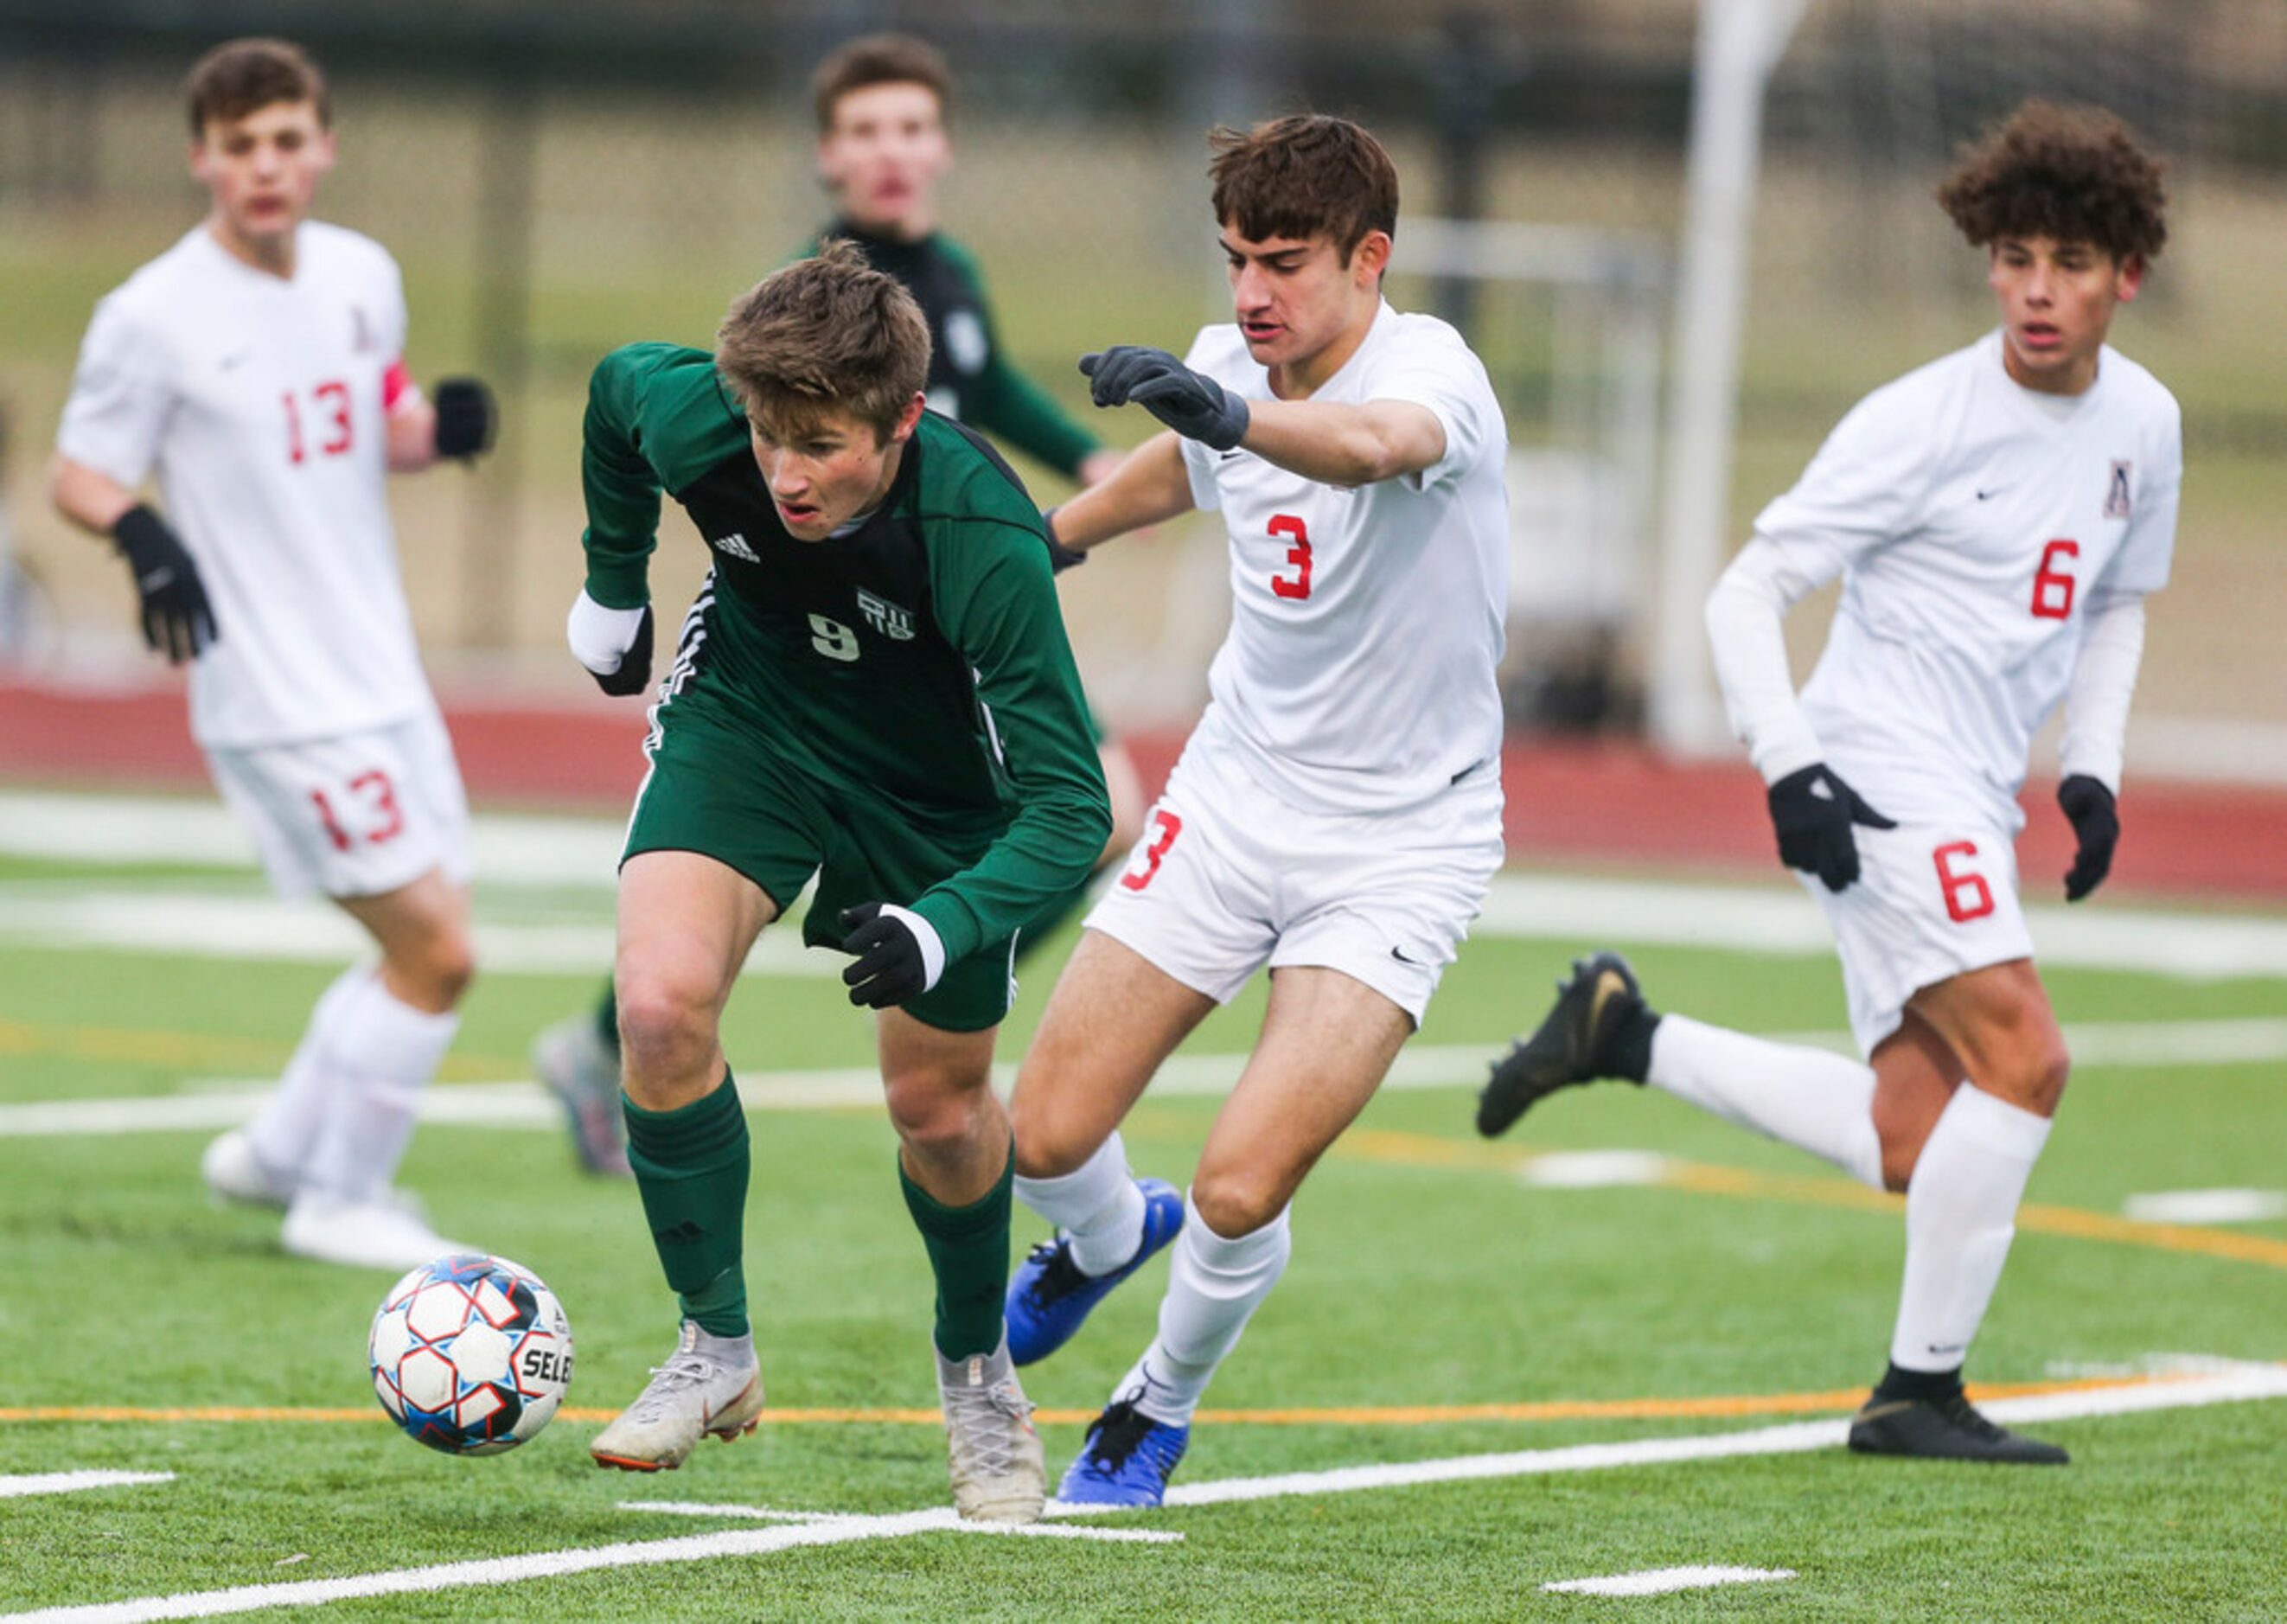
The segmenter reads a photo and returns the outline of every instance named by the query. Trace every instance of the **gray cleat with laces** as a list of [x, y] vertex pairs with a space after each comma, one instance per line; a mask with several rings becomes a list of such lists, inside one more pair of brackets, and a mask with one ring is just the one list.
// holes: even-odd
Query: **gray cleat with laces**
[[952, 1361], [936, 1354], [939, 1386], [946, 1424], [951, 1477], [956, 1509], [963, 1520], [1029, 1524], [1041, 1517], [1047, 1490], [1043, 1448], [1029, 1418], [1033, 1408], [1020, 1387], [1005, 1336], [994, 1352]]
[[590, 1453], [599, 1466], [635, 1471], [652, 1471], [678, 1468], [705, 1435], [726, 1442], [754, 1431], [764, 1406], [764, 1391], [750, 1335], [734, 1339], [710, 1335], [692, 1321], [685, 1320], [677, 1347], [635, 1401], [590, 1443]]

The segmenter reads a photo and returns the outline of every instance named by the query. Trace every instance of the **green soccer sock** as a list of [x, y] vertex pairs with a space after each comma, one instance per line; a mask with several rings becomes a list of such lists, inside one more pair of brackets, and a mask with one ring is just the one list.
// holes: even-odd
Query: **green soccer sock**
[[949, 1360], [995, 1351], [1002, 1337], [1011, 1222], [1014, 1160], [1012, 1141], [1008, 1162], [992, 1191], [973, 1205], [956, 1208], [941, 1204], [911, 1179], [899, 1161], [898, 1174], [906, 1201], [923, 1240], [936, 1280], [934, 1340], [938, 1352]]
[[727, 1070], [720, 1085], [699, 1100], [676, 1110], [653, 1113], [623, 1098], [630, 1163], [665, 1277], [678, 1296], [684, 1315], [716, 1336], [737, 1337], [750, 1330], [743, 1272], [743, 1216], [750, 1169], [749, 1137], [734, 1081]]

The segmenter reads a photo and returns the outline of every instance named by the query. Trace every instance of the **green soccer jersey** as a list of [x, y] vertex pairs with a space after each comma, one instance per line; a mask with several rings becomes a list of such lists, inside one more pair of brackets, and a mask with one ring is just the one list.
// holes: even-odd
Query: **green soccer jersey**
[[666, 344], [634, 344], [607, 355], [592, 376], [583, 456], [589, 595], [608, 607], [644, 605], [662, 490], [684, 507], [715, 555], [705, 661], [769, 702], [756, 709], [756, 745], [835, 793], [866, 796], [917, 827], [1003, 826], [982, 858], [908, 903], [938, 931], [950, 962], [1010, 934], [1087, 875], [1110, 833], [1107, 799], [1037, 509], [1009, 467], [977, 436], [945, 417], [924, 412], [882, 503], [856, 530], [817, 543], [796, 540], [784, 529], [753, 456], [746, 421], [705, 352]]
[[[910, 242], [867, 235], [845, 221], [836, 221], [820, 237], [849, 237], [874, 268], [896, 278], [914, 294], [930, 329], [933, 349], [927, 386], [930, 407], [999, 438], [1069, 478], [1076, 478], [1080, 463], [1102, 443], [1068, 416], [1049, 394], [1011, 364], [1001, 346], [977, 263], [966, 249], [940, 232]], [[816, 240], [803, 251], [816, 253]]]

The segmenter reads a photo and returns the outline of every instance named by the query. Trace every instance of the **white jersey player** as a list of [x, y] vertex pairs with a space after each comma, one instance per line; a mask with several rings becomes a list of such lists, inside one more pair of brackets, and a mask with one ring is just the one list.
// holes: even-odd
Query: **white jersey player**
[[[1906, 1192], [1907, 1263], [1887, 1372], [1850, 1430], [1851, 1447], [1866, 1453], [2061, 1464], [2064, 1451], [1996, 1428], [1963, 1397], [1960, 1367], [1998, 1281], [2022, 1192], [2066, 1082], [2069, 1057], [2030, 955], [2012, 849], [2032, 736], [2061, 701], [2067, 716], [2059, 800], [2079, 840], [2066, 898], [2080, 900], [2106, 876], [2117, 836], [2122, 741], [2143, 638], [2143, 598], [2167, 582], [2181, 475], [2180, 409], [2157, 380], [2105, 343], [2117, 306], [2133, 298], [2166, 235], [2158, 167], [2108, 114], [2029, 103], [1964, 160], [1937, 194], [1968, 241], [1987, 250], [1999, 330], [1873, 392], [1843, 419], [1792, 489], [1768, 505], [1706, 607], [1716, 666], [1733, 723], [1767, 785], [1782, 859], [1802, 874], [1836, 935], [1854, 1031], [1870, 1066], [1651, 1012], [1617, 955], [1584, 960], [1547, 1022], [1498, 1066], [1480, 1104], [1479, 1128], [1492, 1135], [1552, 1089], [1603, 1075], [1647, 1082], [1823, 1156], [1871, 1185]], [[1840, 576], [1844, 589], [1824, 654], [1798, 699], [1791, 683], [1779, 620], [1804, 594]]]
[[[471, 966], [467, 904], [467, 811], [450, 745], [423, 672], [400, 585], [384, 476], [484, 449], [493, 426], [489, 394], [471, 379], [441, 383], [433, 404], [408, 379], [402, 359], [406, 316], [398, 269], [384, 250], [357, 234], [304, 218], [334, 152], [324, 83], [313, 63], [285, 42], [247, 39], [217, 48], [190, 75], [191, 169], [212, 197], [207, 219], [98, 305], [59, 432], [51, 495], [67, 518], [114, 539], [135, 574], [146, 640], [190, 670], [191, 730], [281, 894], [328, 894], [374, 936], [382, 963], [349, 970], [321, 998], [276, 1093], [251, 1124], [210, 1145], [202, 1169], [218, 1194], [285, 1207], [288, 1250], [330, 1260], [402, 1269], [451, 1249], [389, 1191], [422, 1090], [451, 1042]], [[167, 518], [135, 495], [154, 471]]]
[[[1056, 511], [1056, 539], [1078, 550], [1194, 508], [1220, 510], [1230, 535], [1233, 624], [1210, 674], [1212, 699], [1121, 876], [1094, 910], [1020, 1071], [1013, 1098], [1019, 1198], [1060, 1229], [1017, 1272], [1008, 1298], [1010, 1351], [1020, 1365], [1053, 1351], [1104, 1294], [1174, 1236], [1175, 1257], [1156, 1338], [1116, 1389], [1058, 1490], [1064, 1501], [1159, 1504], [1207, 1383], [1281, 1272], [1289, 1251], [1287, 1206], [1309, 1168], [1367, 1102], [1419, 1019], [1501, 860], [1500, 714], [1495, 683], [1507, 592], [1506, 428], [1483, 367], [1451, 327], [1389, 308], [1379, 291], [1396, 224], [1397, 175], [1371, 134], [1341, 119], [1304, 115], [1215, 136], [1211, 175], [1238, 321], [1202, 332], [1185, 363], [1165, 351], [1121, 346], [1083, 360], [1098, 406], [1141, 405], [1175, 430], [1142, 446], [1112, 478]], [[1174, 1047], [1266, 964], [1272, 975], [1264, 1029], [1203, 1151], [1189, 1195], [1129, 1176], [1117, 1126]]]

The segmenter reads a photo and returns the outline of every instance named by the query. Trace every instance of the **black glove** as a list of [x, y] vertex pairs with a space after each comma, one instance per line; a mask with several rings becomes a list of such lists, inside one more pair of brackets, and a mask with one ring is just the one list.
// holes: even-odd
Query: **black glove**
[[1056, 535], [1054, 519], [1057, 509], [1052, 508], [1042, 513], [1043, 526], [1054, 573], [1062, 574], [1064, 570], [1087, 563], [1087, 552], [1066, 547], [1058, 541]]
[[2100, 780], [2084, 773], [2067, 776], [2058, 787], [2057, 802], [2073, 828], [2078, 843], [2076, 860], [2065, 878], [2067, 901], [2075, 903], [2091, 894], [2107, 877], [2120, 832], [2116, 797]]
[[1769, 787], [1768, 800], [1781, 859], [1789, 867], [1816, 875], [1831, 891], [1840, 892], [1860, 877], [1861, 867], [1851, 829], [1854, 823], [1878, 829], [1894, 829], [1897, 823], [1877, 812], [1822, 763], [1792, 772]]
[[149, 647], [178, 664], [194, 660], [219, 638], [215, 617], [196, 565], [178, 537], [161, 516], [146, 505], [137, 504], [122, 516], [111, 528], [116, 547], [130, 565], [140, 598], [142, 630]]
[[642, 694], [650, 684], [653, 660], [654, 623], [652, 608], [646, 604], [634, 636], [625, 652], [618, 670], [608, 675], [590, 672], [603, 693], [614, 698]]
[[492, 448], [497, 427], [498, 415], [495, 399], [487, 384], [471, 376], [440, 379], [434, 387], [432, 402], [436, 420], [434, 445], [439, 456], [472, 458]]
[[885, 912], [882, 903], [868, 902], [841, 911], [838, 920], [847, 934], [840, 947], [857, 959], [842, 972], [853, 1006], [883, 1008], [903, 1003], [927, 990], [930, 982], [924, 947], [914, 929], [898, 913]]
[[1244, 400], [1229, 392], [1213, 379], [1189, 368], [1170, 353], [1151, 347], [1120, 345], [1082, 356], [1078, 368], [1092, 379], [1092, 400], [1100, 408], [1132, 403], [1140, 405], [1175, 432], [1223, 452], [1236, 448], [1249, 424], [1249, 410]]

